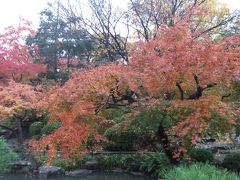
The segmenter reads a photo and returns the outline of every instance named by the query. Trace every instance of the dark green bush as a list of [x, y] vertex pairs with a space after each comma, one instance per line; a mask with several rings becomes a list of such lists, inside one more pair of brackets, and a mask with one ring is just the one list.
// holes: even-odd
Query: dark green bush
[[108, 169], [119, 168], [124, 169], [130, 171], [139, 171], [140, 169], [143, 158], [143, 155], [131, 155], [115, 154], [117, 155], [103, 156], [97, 157], [97, 159], [100, 163], [102, 168], [103, 167], [104, 169]]
[[29, 132], [30, 136], [32, 136], [39, 135], [41, 132], [41, 130], [43, 127], [44, 126], [42, 122], [38, 121], [33, 123], [32, 123], [29, 128]]
[[117, 116], [120, 120], [118, 121], [122, 123], [119, 123], [113, 126], [105, 131], [105, 135], [109, 140], [113, 142], [113, 144], [107, 144], [106, 148], [104, 149], [111, 150], [133, 150], [139, 148], [144, 148], [152, 144], [152, 143], [155, 139], [158, 130], [160, 125], [164, 127], [164, 128], [168, 128], [172, 126], [174, 124], [175, 120], [175, 119], [165, 112], [162, 108], [163, 107], [156, 107], [156, 108], [144, 110], [141, 113], [134, 117], [131, 118], [133, 119], [131, 122], [127, 123], [126, 122], [121, 120], [122, 116]]
[[69, 170], [73, 169], [74, 163], [66, 161], [66, 160], [59, 159], [55, 159], [52, 164], [54, 166], [60, 167], [65, 170]]
[[240, 172], [240, 153], [238, 152], [234, 152], [236, 153], [232, 153], [227, 155], [226, 156], [224, 159], [222, 164], [223, 166], [224, 167], [228, 169], [236, 172]]
[[122, 122], [122, 120], [123, 122], [125, 118], [124, 115], [131, 112], [132, 111], [128, 108], [130, 107], [112, 107], [114, 108], [109, 108], [101, 110], [101, 112], [99, 114], [105, 117], [106, 119], [113, 120], [118, 123]]
[[48, 161], [48, 157], [46, 156], [35, 156], [34, 159], [36, 163], [36, 166], [39, 167], [43, 165]]
[[180, 166], [169, 171], [165, 174], [164, 175], [163, 179], [166, 180], [239, 180], [240, 178], [236, 175], [227, 171], [228, 170], [221, 170], [216, 167], [212, 165], [206, 164], [193, 164], [188, 167], [189, 166]]
[[1, 173], [4, 172], [8, 171], [10, 167], [10, 163], [13, 161], [17, 159], [17, 154], [12, 151], [8, 148], [4, 139], [0, 138], [0, 171]]
[[101, 166], [105, 169], [121, 168], [126, 170], [129, 171], [142, 171], [153, 176], [153, 177], [160, 178], [166, 170], [170, 168], [171, 167], [170, 163], [168, 159], [164, 153], [152, 153], [154, 154], [149, 154], [123, 155], [120, 154], [118, 155], [103, 156], [97, 157], [97, 159]]
[[44, 135], [48, 135], [52, 133], [57, 129], [60, 127], [61, 127], [61, 123], [59, 122], [53, 122], [55, 123], [48, 124], [43, 127], [41, 131], [41, 134]]
[[202, 163], [209, 162], [213, 162], [214, 158], [213, 154], [210, 150], [204, 149], [194, 148], [189, 151], [189, 155], [192, 161], [197, 162], [204, 162]]
[[138, 131], [139, 134], [151, 134], [155, 135], [158, 130], [158, 129], [161, 124], [164, 128], [168, 128], [170, 127], [174, 124], [175, 120], [173, 117], [168, 114], [160, 107], [156, 107], [156, 108], [145, 110], [144, 110], [138, 115], [134, 118], [132, 125], [136, 131]]
[[124, 155], [111, 155], [109, 156], [98, 156], [97, 159], [103, 169], [107, 169], [120, 168], [122, 167], [121, 162], [122, 162], [121, 159]]
[[70, 74], [69, 72], [65, 72], [61, 71], [59, 72], [48, 72], [47, 77], [45, 78], [50, 79], [52, 79], [62, 84], [63, 84], [69, 79], [70, 75]]
[[137, 134], [135, 130], [134, 132], [134, 129], [122, 126], [118, 124], [110, 128], [108, 128], [105, 132], [105, 136], [108, 137], [106, 138], [112, 142], [106, 144], [104, 148], [108, 150], [121, 151], [135, 150], [134, 149], [134, 144], [137, 138]]
[[[84, 167], [85, 163], [90, 160], [92, 160], [92, 157], [88, 156], [84, 156], [86, 157], [80, 159], [78, 158], [66, 160], [60, 159], [59, 158], [55, 159], [54, 160], [52, 163], [53, 167], [54, 166], [60, 167], [67, 171], [76, 169], [80, 169]], [[37, 167], [41, 166], [47, 163], [48, 161], [48, 157], [46, 156], [36, 156], [34, 157]]]
[[159, 178], [161, 178], [166, 171], [166, 170], [170, 168], [171, 166], [170, 162], [166, 155], [163, 153], [156, 153], [152, 154], [144, 155], [143, 160], [141, 164], [141, 170], [142, 170], [147, 173], [154, 177]]

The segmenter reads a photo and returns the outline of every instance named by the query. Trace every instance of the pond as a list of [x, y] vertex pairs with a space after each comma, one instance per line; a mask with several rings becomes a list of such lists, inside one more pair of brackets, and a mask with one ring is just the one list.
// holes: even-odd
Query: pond
[[[95, 173], [85, 176], [74, 177], [70, 177], [64, 176], [66, 177], [47, 178], [47, 180], [79, 180], [77, 179], [84, 180], [124, 180], [149, 180], [149, 178], [144, 177], [140, 177], [127, 174], [122, 173], [106, 172], [93, 172]], [[44, 178], [32, 177], [28, 177], [22, 174], [3, 174], [5, 175], [0, 175], [0, 180], [39, 180]]]

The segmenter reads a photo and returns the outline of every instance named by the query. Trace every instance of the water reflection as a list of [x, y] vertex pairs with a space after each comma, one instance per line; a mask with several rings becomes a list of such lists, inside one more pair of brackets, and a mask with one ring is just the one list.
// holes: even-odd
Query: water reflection
[[[96, 172], [92, 174], [91, 175], [74, 177], [63, 177], [49, 178], [46, 179], [50, 180], [79, 180], [77, 179], [84, 180], [124, 180], [149, 180], [149, 178], [143, 177], [131, 176], [133, 175], [119, 173], [107, 172]], [[21, 174], [3, 174], [5, 175], [0, 175], [0, 180], [40, 180], [44, 178], [33, 177], [29, 177]]]

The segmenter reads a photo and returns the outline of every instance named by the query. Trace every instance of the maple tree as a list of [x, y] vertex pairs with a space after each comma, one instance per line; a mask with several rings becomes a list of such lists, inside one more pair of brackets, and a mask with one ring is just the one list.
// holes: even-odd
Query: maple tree
[[27, 109], [34, 109], [35, 106], [37, 102], [40, 92], [36, 91], [34, 87], [30, 85], [26, 84], [20, 84], [13, 81], [10, 81], [7, 86], [0, 87], [0, 109], [1, 113], [0, 114], [0, 118], [1, 120], [12, 116], [15, 114], [17, 114], [22, 111], [20, 110]]
[[[49, 155], [53, 158], [56, 154], [54, 150], [58, 145], [61, 150], [64, 158], [78, 155], [80, 153], [86, 152], [87, 148], [84, 143], [87, 139], [88, 136], [93, 135], [97, 142], [104, 141], [105, 139], [101, 133], [107, 125], [105, 118], [97, 114], [101, 109], [107, 105], [109, 105], [115, 101], [119, 102], [124, 99], [127, 100], [127, 91], [129, 90], [128, 86], [130, 83], [128, 78], [131, 73], [126, 71], [126, 67], [119, 65], [112, 64], [95, 68], [89, 70], [84, 70], [74, 73], [69, 81], [68, 80], [62, 88], [56, 87], [46, 94], [44, 94], [38, 104], [38, 109], [50, 111], [50, 122], [54, 122], [57, 121], [62, 123], [62, 127], [58, 129], [51, 135], [40, 139], [37, 143], [33, 141], [31, 145], [33, 149], [42, 150], [46, 147], [47, 143], [51, 148], [50, 152], [53, 151], [53, 153]], [[63, 132], [67, 131], [68, 133], [62, 138]], [[71, 146], [71, 151], [68, 150]], [[83, 151], [79, 151], [80, 148]]]
[[[27, 82], [31, 79], [35, 77], [39, 72], [44, 72], [44, 66], [37, 64], [33, 63], [33, 56], [29, 53], [28, 48], [24, 42], [27, 36], [35, 34], [33, 30], [32, 31], [31, 23], [26, 20], [21, 19], [20, 23], [16, 26], [10, 26], [4, 30], [4, 32], [0, 34], [0, 95], [0, 121], [10, 118], [14, 118], [16, 120], [16, 124], [18, 131], [19, 142], [21, 143], [23, 139], [22, 126], [27, 117], [21, 117], [27, 114], [22, 115], [22, 112], [26, 109], [34, 109], [38, 97], [40, 93], [37, 89], [40, 87], [34, 87]], [[1, 127], [11, 131], [16, 132], [10, 128], [0, 124]], [[34, 56], [39, 57], [36, 53]]]
[[[192, 24], [191, 31], [200, 31], [204, 33], [212, 34], [212, 37], [216, 38], [220, 36], [225, 36], [225, 31], [227, 31], [227, 26], [235, 21], [233, 21], [237, 17], [235, 13], [231, 14], [227, 6], [215, 0], [198, 0], [194, 1], [188, 0], [174, 0], [170, 1], [158, 0], [130, 0], [129, 9], [129, 16], [133, 30], [139, 39], [147, 41], [154, 38], [155, 34], [162, 25], [172, 26], [182, 20], [188, 18], [192, 18]], [[196, 9], [198, 9], [199, 13], [196, 13]]]
[[[14, 27], [15, 26], [10, 26], [6, 28], [4, 32], [0, 34], [0, 45], [1, 43], [0, 52], [0, 79], [1, 81], [5, 81], [9, 79], [12, 79], [16, 81], [20, 81], [21, 80], [23, 76], [27, 77], [36, 75], [38, 73], [44, 71], [44, 66], [36, 64], [33, 63], [33, 56], [29, 53], [28, 48], [29, 47], [25, 45], [24, 41], [28, 35], [29, 36], [34, 35], [34, 31], [32, 30], [31, 23], [26, 20], [22, 19], [18, 26]], [[38, 58], [38, 54], [33, 55]]]
[[[155, 99], [159, 99], [161, 103], [165, 99], [169, 100], [170, 106], [166, 110], [174, 115], [178, 121], [174, 126], [166, 130], [159, 128], [174, 136], [174, 143], [181, 145], [173, 151], [172, 157], [176, 158], [183, 154], [201, 139], [207, 132], [214, 134], [215, 132], [230, 133], [234, 127], [235, 123], [235, 115], [229, 103], [222, 101], [222, 97], [226, 94], [231, 91], [232, 83], [239, 75], [239, 45], [240, 39], [239, 35], [229, 38], [221, 42], [216, 43], [211, 41], [209, 37], [203, 35], [200, 39], [195, 38], [190, 30], [190, 26], [187, 22], [183, 22], [171, 27], [162, 27], [155, 39], [145, 42], [140, 42], [132, 53], [132, 59], [129, 65], [111, 64], [74, 73], [69, 81], [62, 88], [55, 88], [46, 95], [39, 104], [40, 109], [51, 111], [50, 117], [51, 121], [61, 121], [63, 126], [57, 130], [54, 134], [48, 137], [44, 137], [40, 140], [41, 144], [51, 143], [56, 148], [56, 142], [63, 136], [61, 132], [66, 130], [68, 126], [71, 126], [72, 130], [68, 132], [69, 137], [74, 137], [67, 140], [74, 152], [67, 151], [66, 145], [62, 139], [60, 145], [63, 150], [66, 157], [78, 152], [76, 150], [83, 146], [84, 140], [90, 132], [103, 139], [101, 132], [98, 128], [100, 124], [104, 124], [105, 118], [97, 113], [104, 108], [114, 105], [124, 105], [134, 103], [133, 93], [137, 94], [139, 100], [147, 96], [153, 103]], [[87, 130], [75, 136], [76, 129], [84, 127]], [[223, 121], [217, 121], [215, 116], [219, 117]], [[167, 133], [159, 133], [165, 137]], [[172, 93], [171, 97], [165, 96]], [[175, 112], [179, 109], [179, 113]]]
[[[182, 147], [177, 150], [177, 154], [186, 152], [186, 148], [189, 141], [194, 145], [207, 131], [210, 132], [212, 128], [216, 131], [224, 130], [225, 133], [231, 133], [235, 122], [234, 112], [231, 108], [230, 104], [222, 101], [224, 96], [230, 92], [232, 87], [232, 82], [236, 81], [236, 77], [239, 72], [240, 63], [239, 58], [239, 45], [240, 39], [239, 35], [229, 38], [224, 41], [217, 43], [212, 42], [210, 38], [206, 36], [196, 39], [197, 35], [192, 34], [188, 23], [184, 22], [172, 27], [163, 27], [156, 38], [146, 43], [141, 43], [135, 50], [132, 55], [134, 59], [131, 64], [132, 68], [140, 74], [142, 85], [147, 92], [153, 97], [159, 97], [171, 100], [171, 106], [168, 111], [175, 111], [182, 108], [181, 115], [176, 118], [180, 121], [172, 128], [168, 131], [173, 135], [180, 137], [177, 141], [182, 143]], [[214, 112], [225, 118], [225, 120], [216, 125], [219, 129], [214, 128], [210, 124], [214, 121], [213, 114]], [[187, 117], [183, 116], [185, 112], [191, 110]]]

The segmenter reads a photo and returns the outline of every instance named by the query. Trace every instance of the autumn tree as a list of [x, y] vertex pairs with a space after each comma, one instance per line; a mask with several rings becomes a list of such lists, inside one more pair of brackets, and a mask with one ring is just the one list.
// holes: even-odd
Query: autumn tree
[[[170, 100], [171, 107], [166, 110], [169, 112], [175, 112], [179, 110], [179, 113], [175, 114], [179, 122], [174, 127], [170, 129], [171, 134], [179, 138], [179, 140], [184, 148], [180, 148], [180, 152], [185, 152], [187, 146], [189, 149], [191, 143], [196, 144], [204, 134], [218, 131], [226, 133], [230, 133], [235, 123], [234, 113], [229, 104], [221, 101], [223, 96], [232, 91], [232, 82], [236, 80], [236, 75], [239, 74], [239, 35], [229, 38], [224, 41], [216, 43], [212, 42], [210, 37], [205, 37], [200, 40], [196, 40], [190, 30], [190, 24], [186, 23], [180, 24], [172, 27], [163, 27], [154, 40], [145, 43], [141, 43], [132, 54], [134, 60], [130, 64], [134, 70], [140, 73], [143, 88], [153, 97], [157, 98], [161, 97]], [[222, 117], [224, 121], [218, 122], [215, 116]], [[170, 94], [173, 96], [165, 96]]]
[[[0, 52], [0, 80], [3, 81], [10, 79], [14, 79], [13, 80], [18, 82], [19, 81], [24, 77], [34, 76], [38, 73], [43, 71], [44, 67], [33, 62], [33, 58], [30, 54], [28, 50], [28, 45], [27, 47], [24, 43], [24, 38], [25, 38], [29, 35], [34, 35], [34, 32], [31, 27], [31, 23], [27, 21], [22, 19], [19, 25], [15, 27], [11, 26], [5, 29], [5, 31], [1, 34], [0, 35], [0, 45], [1, 43]], [[36, 53], [32, 55], [38, 58], [38, 55], [37, 50]], [[33, 48], [37, 49], [38, 48], [34, 46]]]
[[[205, 33], [218, 34], [222, 35], [221, 32], [226, 28], [226, 24], [231, 24], [228, 22], [233, 22], [233, 19], [237, 16], [237, 12], [230, 14], [229, 10], [225, 4], [220, 3], [215, 0], [208, 1], [204, 0], [167, 0], [169, 1], [155, 0], [148, 1], [140, 0], [131, 0], [129, 4], [129, 10], [132, 23], [132, 27], [137, 34], [140, 39], [147, 41], [155, 37], [155, 33], [159, 28], [162, 25], [172, 26], [181, 21], [187, 18], [192, 19], [192, 31], [200, 31], [204, 34]], [[199, 9], [200, 13], [196, 13], [196, 9]]]
[[[239, 46], [240, 40], [239, 34], [217, 41], [212, 41], [212, 35], [196, 30], [192, 30], [193, 26], [192, 19], [188, 17], [170, 25], [160, 25], [153, 38], [149, 38], [147, 42], [138, 42], [136, 47], [131, 53], [131, 59], [127, 65], [121, 64], [110, 64], [73, 73], [69, 81], [60, 87], [57, 86], [47, 93], [42, 95], [37, 105], [40, 111], [50, 111], [50, 122], [59, 122], [63, 125], [50, 135], [43, 137], [38, 141], [32, 141], [31, 145], [33, 149], [42, 150], [48, 146], [52, 159], [56, 154], [58, 147], [66, 158], [80, 155], [88, 149], [83, 145], [90, 135], [94, 137], [98, 142], [105, 140], [103, 133], [106, 128], [105, 124], [112, 125], [100, 112], [105, 108], [110, 108], [118, 106], [134, 105], [132, 114], [133, 118], [142, 109], [146, 109], [161, 105], [164, 111], [174, 119], [174, 124], [170, 127], [166, 128], [163, 124], [160, 124], [157, 136], [171, 160], [176, 159], [183, 155], [206, 135], [217, 137], [218, 133], [226, 134], [230, 134], [234, 128], [236, 116], [230, 102], [224, 101], [224, 97], [233, 90], [233, 82], [239, 80], [239, 71], [240, 63], [239, 58], [240, 50]], [[126, 124], [128, 125], [132, 122], [129, 118]], [[197, 8], [196, 14], [200, 13]]]
[[[97, 142], [104, 139], [102, 132], [104, 132], [104, 124], [108, 123], [105, 118], [99, 115], [98, 113], [102, 108], [127, 102], [123, 102], [124, 100], [128, 101], [131, 96], [129, 85], [131, 85], [134, 89], [134, 83], [128, 78], [132, 72], [127, 70], [125, 66], [112, 64], [88, 70], [84, 70], [80, 72], [75, 72], [70, 80], [61, 88], [55, 88], [41, 98], [42, 99], [38, 104], [40, 110], [51, 112], [50, 117], [50, 122], [54, 122], [57, 121], [62, 123], [62, 127], [48, 137], [43, 137], [40, 141], [31, 143], [32, 148], [43, 149], [48, 145], [51, 147], [51, 151], [56, 152], [56, 147], [59, 146], [62, 152], [64, 157], [70, 157], [83, 154], [87, 150], [84, 143], [89, 135], [93, 135]], [[63, 130], [68, 132], [64, 138], [62, 138]], [[55, 157], [56, 153], [51, 153], [51, 157]]]
[[[19, 25], [6, 28], [4, 32], [0, 36], [0, 41], [1, 45], [0, 50], [0, 111], [0, 121], [4, 120], [8, 118], [15, 118], [17, 123], [17, 128], [19, 132], [19, 137], [22, 141], [22, 122], [27, 117], [17, 116], [25, 109], [33, 109], [37, 101], [37, 96], [39, 92], [36, 91], [36, 87], [34, 87], [27, 83], [30, 79], [35, 77], [39, 73], [44, 71], [44, 66], [34, 63], [32, 55], [34, 55], [34, 57], [38, 57], [38, 53], [30, 55], [28, 48], [24, 43], [25, 38], [29, 35], [35, 34], [31, 27], [31, 23], [26, 20], [22, 19]], [[1, 127], [9, 130], [14, 131], [14, 130], [5, 126], [1, 125]], [[31, 47], [36, 49], [38, 47]]]

